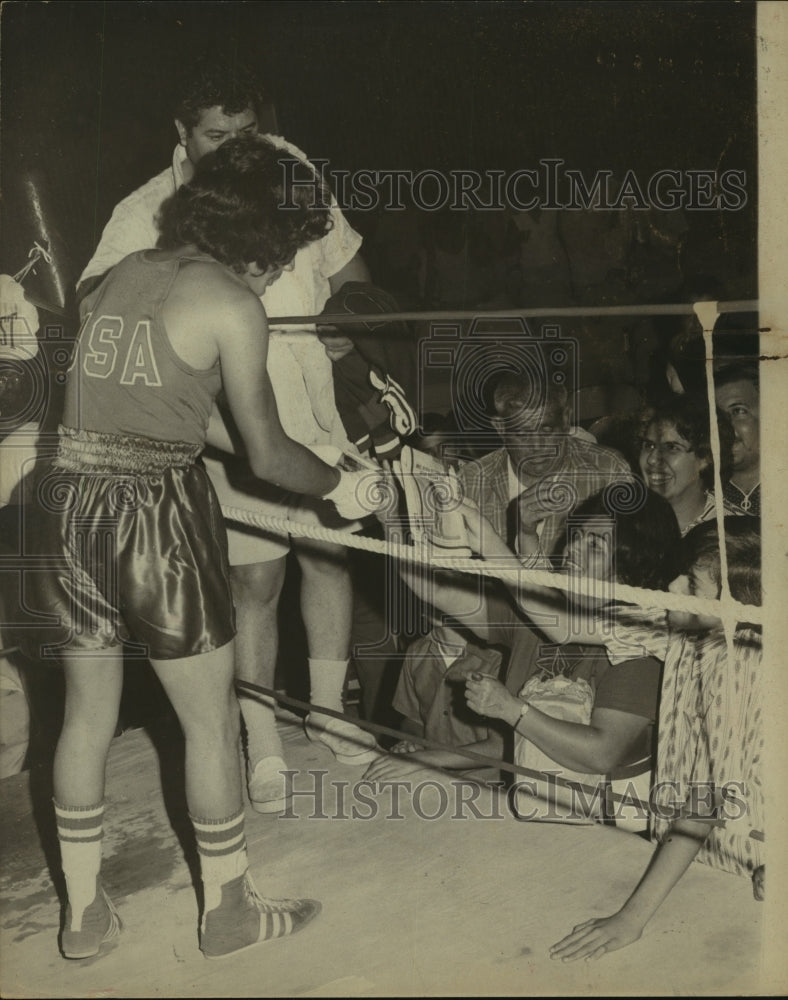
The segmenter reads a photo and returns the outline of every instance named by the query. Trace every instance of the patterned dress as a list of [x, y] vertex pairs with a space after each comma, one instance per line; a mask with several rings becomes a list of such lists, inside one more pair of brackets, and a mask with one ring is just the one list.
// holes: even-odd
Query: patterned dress
[[653, 831], [658, 840], [664, 838], [671, 824], [666, 812], [672, 807], [686, 806], [689, 813], [703, 814], [712, 796], [723, 822], [711, 828], [697, 859], [722, 870], [748, 877], [763, 863], [764, 799], [762, 776], [764, 741], [762, 694], [762, 649], [760, 633], [751, 627], [738, 628], [734, 637], [734, 662], [730, 665], [722, 628], [700, 635], [690, 633], [671, 636], [663, 676], [653, 805], [658, 809], [653, 819]]

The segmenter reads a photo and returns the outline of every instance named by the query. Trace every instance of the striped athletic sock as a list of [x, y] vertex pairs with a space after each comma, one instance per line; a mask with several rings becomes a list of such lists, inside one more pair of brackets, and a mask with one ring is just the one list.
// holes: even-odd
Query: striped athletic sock
[[62, 868], [66, 879], [68, 899], [71, 910], [72, 926], [79, 930], [84, 912], [94, 899], [97, 891], [97, 880], [101, 865], [104, 806], [103, 802], [87, 807], [75, 807], [62, 805], [53, 800], [60, 846]]
[[217, 820], [190, 818], [194, 828], [200, 860], [205, 899], [203, 920], [207, 913], [220, 905], [222, 897], [222, 886], [246, 873], [248, 866], [247, 848], [245, 834], [243, 807], [238, 813], [224, 819]]

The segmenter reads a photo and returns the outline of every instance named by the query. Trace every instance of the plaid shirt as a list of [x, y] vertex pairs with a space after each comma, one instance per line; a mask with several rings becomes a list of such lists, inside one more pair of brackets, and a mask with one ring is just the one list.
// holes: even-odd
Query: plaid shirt
[[[540, 551], [545, 556], [552, 555], [557, 545], [566, 541], [566, 519], [577, 504], [611, 484], [632, 484], [634, 477], [627, 463], [617, 452], [567, 434], [563, 462], [560, 471], [546, 476], [545, 507], [549, 512], [542, 523], [540, 538]], [[458, 474], [467, 498], [477, 504], [500, 538], [507, 540], [507, 510], [511, 502], [509, 494], [509, 461], [507, 451], [502, 448], [462, 466]]]

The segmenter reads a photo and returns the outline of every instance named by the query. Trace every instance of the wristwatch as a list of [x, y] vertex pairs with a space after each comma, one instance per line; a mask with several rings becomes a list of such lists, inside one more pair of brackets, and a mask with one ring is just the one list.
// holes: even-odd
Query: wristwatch
[[528, 702], [523, 702], [518, 716], [513, 724], [513, 728], [517, 728], [521, 721], [528, 711], [531, 706]]

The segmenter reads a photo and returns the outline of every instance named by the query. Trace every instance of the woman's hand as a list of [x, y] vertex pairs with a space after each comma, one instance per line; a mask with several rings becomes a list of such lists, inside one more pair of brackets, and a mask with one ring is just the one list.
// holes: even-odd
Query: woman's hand
[[595, 918], [576, 926], [571, 933], [550, 948], [550, 958], [566, 962], [579, 959], [594, 960], [605, 954], [622, 948], [638, 940], [642, 934], [644, 923], [627, 916], [623, 910], [607, 918]]
[[480, 715], [501, 719], [514, 726], [519, 719], [522, 711], [523, 703], [515, 697], [497, 680], [491, 677], [476, 673], [469, 676], [466, 681], [465, 694], [467, 705], [473, 711]]

